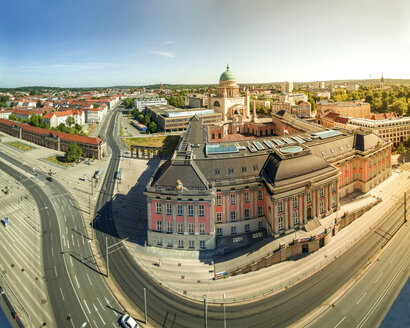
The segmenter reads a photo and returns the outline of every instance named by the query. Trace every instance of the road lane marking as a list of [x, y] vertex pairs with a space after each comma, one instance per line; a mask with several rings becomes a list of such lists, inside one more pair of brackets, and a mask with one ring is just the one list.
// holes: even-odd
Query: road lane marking
[[68, 234], [68, 229], [66, 225], [66, 234]]
[[80, 248], [80, 244], [78, 238], [77, 239], [77, 243], [79, 248]]
[[54, 266], [54, 270], [57, 277], [58, 277], [56, 266]]
[[75, 247], [74, 237], [72, 233], [71, 235], [72, 243], [72, 245]]
[[72, 265], [73, 267], [72, 257], [70, 256], [71, 267]]
[[50, 234], [51, 241], [53, 241], [53, 234]]
[[376, 282], [380, 279], [383, 274], [383, 272], [382, 272], [375, 281], [374, 283], [378, 283]]
[[336, 328], [344, 321], [346, 317], [344, 317], [333, 327]]
[[108, 306], [109, 304], [109, 303], [108, 299], [104, 296], [105, 300], [107, 304]]
[[103, 310], [105, 311], [105, 309], [98, 297], [96, 297], [98, 302], [99, 302], [100, 305]]
[[92, 283], [88, 274], [87, 272], [87, 277], [89, 281], [90, 285], [92, 285]]
[[367, 294], [367, 292], [355, 303], [358, 304], [362, 301], [362, 300]]
[[49, 226], [51, 230], [51, 221], [49, 221]]
[[85, 242], [83, 237], [82, 240], [83, 245], [85, 245]]
[[80, 286], [76, 275], [75, 274], [75, 278], [78, 288], [80, 288]]
[[66, 216], [64, 216], [64, 220], [66, 223]]
[[87, 310], [89, 313], [90, 315], [91, 313], [91, 311], [89, 309], [85, 299], [83, 300]]
[[51, 247], [51, 254], [53, 258], [54, 256], [53, 247]]
[[63, 301], [65, 301], [65, 299], [61, 288], [60, 286], [60, 290]]
[[105, 324], [105, 322], [99, 312], [97, 307], [96, 307], [94, 303], [93, 304], [94, 308], [97, 313], [98, 314], [100, 318], [103, 323], [104, 326]]
[[396, 257], [396, 255], [394, 255], [394, 256], [389, 263], [391, 264], [394, 260]]

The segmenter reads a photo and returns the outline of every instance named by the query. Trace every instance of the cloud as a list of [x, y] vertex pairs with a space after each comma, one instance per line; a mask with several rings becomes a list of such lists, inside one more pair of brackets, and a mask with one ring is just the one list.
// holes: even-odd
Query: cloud
[[178, 41], [169, 40], [164, 42], [166, 43], [164, 44], [174, 44]]
[[172, 52], [158, 51], [154, 50], [156, 51], [150, 51], [150, 54], [153, 54], [162, 56], [170, 58], [174, 58], [175, 56]]

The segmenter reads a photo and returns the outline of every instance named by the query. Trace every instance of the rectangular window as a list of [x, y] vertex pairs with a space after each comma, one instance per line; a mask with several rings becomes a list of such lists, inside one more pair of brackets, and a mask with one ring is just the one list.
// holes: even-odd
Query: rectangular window
[[263, 208], [264, 207], [260, 206], [258, 208], [258, 216], [263, 216]]
[[168, 239], [167, 242], [167, 246], [169, 247], [173, 247], [173, 243], [172, 239]]
[[192, 216], [194, 215], [194, 211], [193, 206], [194, 205], [190, 204], [188, 206], [188, 216]]
[[168, 215], [172, 215], [172, 204], [168, 203], [166, 203], [166, 214]]
[[183, 240], [178, 240], [178, 247], [180, 248], [184, 248], [184, 244]]
[[236, 211], [231, 211], [230, 217], [231, 219], [231, 221], [236, 221]]
[[258, 229], [260, 229], [264, 228], [264, 226], [263, 221], [258, 221]]
[[324, 187], [321, 187], [319, 191], [320, 197], [323, 197], [324, 195]]
[[228, 174], [233, 174], [234, 173], [234, 169], [232, 168], [228, 168]]
[[244, 194], [244, 202], [249, 202], [249, 193], [247, 190]]
[[216, 233], [217, 231], [217, 236], [222, 236], [222, 228], [217, 228]]
[[244, 215], [245, 219], [249, 219], [250, 215], [249, 216], [250, 210], [249, 209], [245, 209], [244, 211]]
[[283, 203], [284, 202], [280, 201], [278, 203], [278, 212], [283, 212]]
[[311, 201], [311, 193], [309, 192], [306, 194], [307, 198], [307, 203], [310, 203]]
[[189, 248], [194, 248], [195, 246], [194, 245], [194, 241], [193, 240], [189, 240]]
[[232, 235], [236, 234], [236, 226], [232, 226], [231, 229], [231, 233]]
[[230, 199], [231, 205], [237, 204], [236, 203], [236, 194], [232, 193], [231, 195], [230, 193]]
[[201, 235], [205, 234], [205, 223], [199, 223], [199, 231]]
[[177, 232], [180, 234], [184, 233], [183, 232], [183, 222], [177, 222]]
[[162, 232], [162, 222], [161, 220], [157, 220], [156, 223], [156, 231], [158, 232]]
[[278, 228], [279, 230], [283, 230], [284, 229], [284, 225], [283, 225], [284, 223], [283, 216], [279, 216], [278, 219]]
[[246, 167], [242, 167], [242, 173], [246, 173], [247, 170]]
[[293, 204], [293, 208], [297, 208], [298, 206], [298, 201], [297, 197], [293, 197], [293, 202], [292, 200]]
[[167, 231], [168, 233], [172, 233], [172, 229], [173, 231], [172, 226], [172, 222], [167, 222]]
[[245, 224], [245, 232], [249, 232], [250, 230], [250, 225], [249, 224]]
[[335, 208], [335, 197], [332, 197], [332, 208]]
[[205, 214], [205, 212], [204, 205], [200, 204], [199, 207], [199, 216], [204, 216]]
[[323, 213], [324, 211], [324, 201], [322, 201], [324, 200], [320, 201], [320, 213]]
[[298, 224], [298, 213], [297, 211], [293, 211], [293, 216], [292, 214], [293, 218], [293, 224], [296, 225]]
[[258, 190], [258, 200], [262, 200], [263, 198], [263, 190]]
[[158, 246], [162, 246], [162, 238], [158, 238], [157, 240], [157, 244]]
[[194, 223], [188, 223], [188, 233], [190, 234], [194, 234]]
[[156, 204], [156, 214], [161, 214], [161, 203], [159, 202], [154, 203]]
[[216, 219], [217, 223], [221, 223], [222, 221], [222, 213], [218, 212], [216, 214]]
[[219, 169], [215, 169], [215, 175], [219, 175], [220, 174], [220, 170]]
[[222, 201], [222, 196], [221, 195], [217, 195], [216, 198], [216, 205], [219, 206], [220, 206], [222, 202], [221, 199]]
[[205, 248], [205, 241], [204, 240], [200, 240], [200, 248], [203, 248], [201, 249]]
[[[332, 183], [332, 187], [331, 188], [332, 192], [335, 192], [335, 183]], [[355, 180], [355, 177], [354, 178]]]
[[182, 204], [177, 204], [177, 214], [178, 216], [182, 216], [183, 214], [183, 209]]

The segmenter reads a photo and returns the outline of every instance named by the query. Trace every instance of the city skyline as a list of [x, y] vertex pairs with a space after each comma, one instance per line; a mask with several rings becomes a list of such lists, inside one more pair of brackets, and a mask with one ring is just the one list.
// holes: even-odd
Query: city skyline
[[68, 87], [99, 87], [121, 85], [144, 85], [160, 83], [183, 84], [216, 84], [215, 78], [229, 64], [239, 83], [264, 83], [288, 80], [298, 82], [323, 80], [379, 78], [382, 72], [386, 78], [409, 78], [410, 72], [406, 57], [410, 51], [410, 4], [404, 0], [375, 2], [364, 0], [357, 3], [353, 1], [293, 1], [286, 3], [275, 1], [192, 1], [180, 0], [171, 2], [159, 1], [90, 1], [85, 4], [79, 1], [57, 3], [45, 0], [32, 1], [7, 2], [5, 7], [8, 14], [0, 23], [0, 39], [4, 42], [0, 58], [0, 87], [13, 87], [38, 85]]

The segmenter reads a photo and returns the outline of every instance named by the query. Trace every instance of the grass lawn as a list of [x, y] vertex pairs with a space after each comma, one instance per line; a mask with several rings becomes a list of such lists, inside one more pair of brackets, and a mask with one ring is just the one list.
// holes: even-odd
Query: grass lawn
[[161, 147], [165, 146], [167, 149], [166, 153], [168, 154], [172, 154], [176, 146], [179, 139], [179, 136], [163, 136], [159, 137], [146, 137], [126, 138], [122, 139], [125, 144], [130, 151], [132, 145], [146, 146]]
[[15, 142], [8, 142], [6, 143], [22, 151], [28, 151], [32, 149], [34, 149], [34, 148], [30, 146], [17, 141], [13, 141]]
[[89, 124], [88, 127], [87, 131], [87, 135], [91, 137], [94, 132], [98, 126], [98, 124], [94, 124], [96, 123], [92, 124]]
[[67, 167], [73, 164], [74, 163], [66, 162], [65, 163], [65, 158], [66, 157], [57, 155], [53, 155], [44, 159], [46, 160], [56, 164]]

